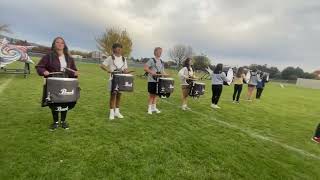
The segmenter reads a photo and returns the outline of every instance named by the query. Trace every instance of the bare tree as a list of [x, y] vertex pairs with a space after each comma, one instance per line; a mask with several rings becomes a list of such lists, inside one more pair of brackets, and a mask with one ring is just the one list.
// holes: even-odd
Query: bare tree
[[175, 45], [172, 49], [169, 49], [169, 57], [180, 67], [181, 67], [184, 60], [189, 57], [191, 58], [193, 54], [193, 50], [191, 46], [181, 45], [183, 44], [177, 44], [179, 45]]
[[11, 33], [11, 30], [9, 29], [9, 25], [5, 24], [0, 24], [0, 34], [4, 32], [7, 33]]

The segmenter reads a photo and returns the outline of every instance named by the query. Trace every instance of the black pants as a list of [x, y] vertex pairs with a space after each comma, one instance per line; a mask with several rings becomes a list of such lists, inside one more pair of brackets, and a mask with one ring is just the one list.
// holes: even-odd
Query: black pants
[[219, 101], [222, 91], [223, 87], [223, 85], [212, 85], [212, 104], [216, 104], [217, 105]]
[[260, 99], [261, 96], [263, 91], [263, 88], [257, 88], [256, 99]]
[[49, 106], [51, 110], [53, 118], [54, 123], [59, 121], [59, 111], [61, 115], [61, 121], [65, 121], [66, 119], [67, 114], [68, 110], [70, 110], [74, 107], [76, 103], [75, 102], [73, 103], [58, 103], [50, 104]]
[[319, 123], [316, 129], [315, 134], [314, 136], [320, 138], [320, 123]]
[[239, 101], [240, 96], [242, 91], [243, 85], [241, 84], [235, 84], [234, 86], [233, 101], [236, 99], [236, 101]]

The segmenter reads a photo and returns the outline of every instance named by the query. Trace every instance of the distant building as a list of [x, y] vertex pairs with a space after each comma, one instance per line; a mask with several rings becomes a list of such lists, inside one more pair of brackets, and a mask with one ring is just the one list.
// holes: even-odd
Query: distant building
[[102, 52], [98, 51], [94, 51], [90, 53], [92, 59], [103, 59], [107, 58], [107, 55]]
[[71, 55], [72, 58], [77, 59], [83, 59], [83, 56], [79, 55]]

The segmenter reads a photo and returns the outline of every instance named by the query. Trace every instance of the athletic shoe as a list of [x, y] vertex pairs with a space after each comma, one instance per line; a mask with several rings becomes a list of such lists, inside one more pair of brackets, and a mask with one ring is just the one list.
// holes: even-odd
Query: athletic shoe
[[185, 110], [190, 110], [192, 109], [187, 106], [182, 106], [182, 110], [187, 111]]
[[122, 114], [120, 112], [116, 112], [118, 113], [115, 113], [115, 117], [120, 118], [120, 119], [124, 118]]
[[214, 109], [218, 109], [219, 107], [217, 105], [213, 104], [210, 106]]
[[155, 108], [154, 107], [153, 112], [156, 112], [158, 114], [162, 112], [158, 109], [156, 108]]
[[238, 101], [236, 101], [236, 104], [240, 104], [240, 102]]
[[148, 109], [148, 114], [152, 115], [152, 110], [150, 109]]
[[69, 130], [69, 126], [67, 122], [66, 121], [62, 121], [61, 124], [61, 126], [62, 128], [67, 130], [68, 128]]
[[221, 109], [220, 108], [217, 104], [216, 107], [217, 109]]
[[311, 138], [311, 140], [317, 143], [320, 143], [320, 137], [315, 137]]
[[50, 126], [49, 130], [50, 129], [52, 131], [56, 130], [59, 126], [59, 123], [57, 122], [53, 122]]
[[232, 101], [233, 104], [237, 103], [235, 102], [237, 101]]
[[114, 120], [115, 118], [115, 114], [114, 109], [110, 109], [109, 120]]

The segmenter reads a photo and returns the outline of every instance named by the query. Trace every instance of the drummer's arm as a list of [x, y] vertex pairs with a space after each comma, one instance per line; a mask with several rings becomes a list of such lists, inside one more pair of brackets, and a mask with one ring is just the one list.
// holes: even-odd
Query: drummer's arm
[[156, 73], [150, 69], [150, 68], [146, 63], [144, 66], [144, 71], [152, 75], [155, 75]]
[[109, 72], [107, 73], [112, 73], [111, 70], [110, 72], [108, 66], [104, 65], [105, 64], [100, 64], [100, 68], [103, 70]]

